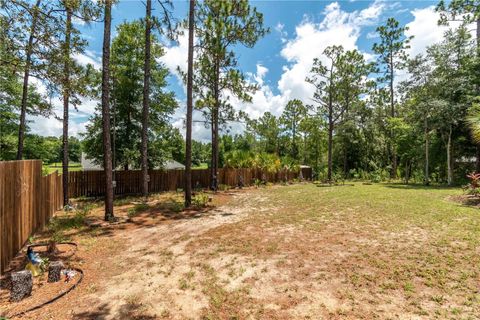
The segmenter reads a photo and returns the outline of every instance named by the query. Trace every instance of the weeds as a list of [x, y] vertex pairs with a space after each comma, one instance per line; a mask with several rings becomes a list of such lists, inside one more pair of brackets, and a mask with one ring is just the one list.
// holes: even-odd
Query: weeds
[[202, 193], [198, 193], [193, 197], [192, 202], [193, 206], [199, 208], [203, 208], [207, 207], [209, 200], [209, 198], [208, 194], [201, 192]]
[[130, 219], [136, 216], [140, 213], [145, 211], [149, 209], [150, 206], [146, 203], [140, 203], [136, 204], [127, 210], [127, 215], [129, 219]]

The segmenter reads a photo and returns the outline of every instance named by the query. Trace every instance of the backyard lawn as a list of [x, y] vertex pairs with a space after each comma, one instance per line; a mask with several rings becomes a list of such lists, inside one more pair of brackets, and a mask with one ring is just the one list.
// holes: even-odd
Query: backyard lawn
[[[26, 319], [328, 319], [480, 319], [480, 210], [476, 201], [466, 201], [461, 189], [392, 184], [371, 184], [353, 183], [337, 186], [317, 186], [313, 184], [301, 184], [222, 192], [213, 196], [211, 207], [201, 210], [181, 211], [180, 194], [170, 193], [153, 196], [147, 206], [131, 203], [139, 200], [132, 198], [117, 201], [117, 215], [131, 220], [108, 227], [78, 226], [64, 234], [79, 244], [77, 256], [70, 262], [84, 270], [85, 278], [79, 287], [62, 299], [37, 311], [27, 314]], [[88, 221], [103, 216], [102, 207], [95, 207], [89, 212]]]

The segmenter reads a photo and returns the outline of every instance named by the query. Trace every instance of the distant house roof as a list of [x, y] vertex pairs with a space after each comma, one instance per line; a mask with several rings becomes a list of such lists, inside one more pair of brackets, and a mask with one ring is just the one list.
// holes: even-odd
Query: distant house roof
[[167, 160], [165, 164], [164, 163], [164, 168], [165, 170], [180, 169], [185, 169], [185, 166], [182, 164], [174, 160]]
[[88, 156], [83, 152], [81, 154], [81, 162], [82, 170], [87, 171], [103, 170], [103, 167], [94, 163], [94, 161], [86, 157]]
[[[99, 165], [98, 165], [92, 160], [88, 158], [86, 154], [82, 152], [81, 157], [81, 164], [82, 168], [84, 171], [88, 171], [103, 170], [103, 166]], [[167, 160], [164, 165], [162, 169], [168, 170], [181, 169], [185, 169], [184, 165], [174, 160]], [[117, 170], [122, 170], [119, 168], [117, 168]]]

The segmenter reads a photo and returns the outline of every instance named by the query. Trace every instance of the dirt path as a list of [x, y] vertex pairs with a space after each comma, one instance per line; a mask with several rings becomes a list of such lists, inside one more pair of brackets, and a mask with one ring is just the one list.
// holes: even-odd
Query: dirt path
[[129, 318], [148, 319], [164, 318], [175, 319], [181, 319], [198, 318], [208, 305], [208, 299], [198, 290], [186, 290], [187, 282], [195, 275], [192, 266], [196, 263], [191, 253], [185, 250], [186, 245], [195, 237], [210, 229], [226, 224], [233, 223], [245, 217], [253, 208], [248, 204], [252, 202], [257, 203], [261, 200], [250, 193], [236, 194], [232, 204], [219, 207], [212, 210], [205, 216], [183, 220], [169, 224], [160, 224], [118, 233], [113, 240], [122, 242], [126, 248], [119, 257], [114, 258], [114, 268], [122, 271], [117, 275], [100, 284], [102, 289], [85, 297], [90, 306], [89, 311], [73, 309], [77, 318], [92, 319], [125, 319]]

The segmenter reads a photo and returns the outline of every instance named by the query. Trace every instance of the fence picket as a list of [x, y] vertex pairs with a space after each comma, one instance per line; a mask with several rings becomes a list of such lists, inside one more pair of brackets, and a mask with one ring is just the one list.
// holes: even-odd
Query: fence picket
[[56, 172], [42, 178], [42, 162], [39, 160], [24, 160], [22, 161], [8, 161], [0, 162], [0, 273], [3, 273], [11, 260], [24, 245], [31, 234], [44, 227], [55, 211], [61, 209], [63, 200], [61, 177]]

